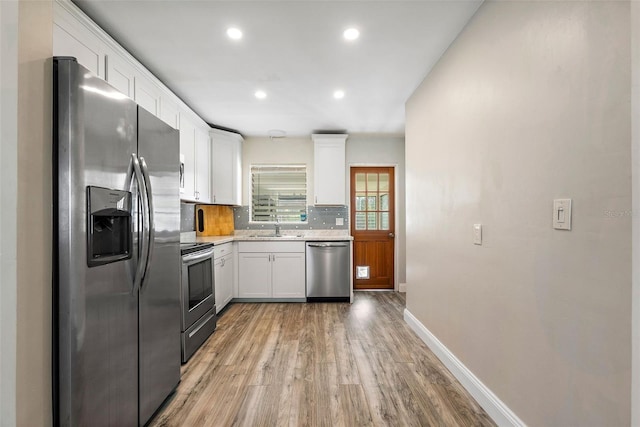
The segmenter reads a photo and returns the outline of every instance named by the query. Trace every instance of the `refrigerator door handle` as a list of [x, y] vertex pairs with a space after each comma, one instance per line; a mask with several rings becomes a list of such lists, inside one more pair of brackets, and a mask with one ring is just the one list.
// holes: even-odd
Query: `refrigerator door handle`
[[145, 262], [145, 270], [140, 284], [141, 288], [144, 286], [144, 280], [150, 263], [152, 258], [155, 244], [155, 226], [154, 215], [153, 194], [150, 177], [148, 172], [148, 168], [144, 157], [139, 157], [139, 159], [146, 189], [147, 205], [148, 213], [147, 242], [148, 246], [147, 255]]
[[142, 248], [137, 267], [136, 273], [134, 278], [133, 293], [135, 294], [140, 288], [144, 274], [146, 270], [149, 250], [148, 239], [144, 237], [149, 235], [148, 201], [148, 197], [144, 180], [137, 155], [133, 152], [132, 157], [132, 164], [138, 186], [138, 190], [142, 201], [142, 220], [143, 226], [141, 242]]

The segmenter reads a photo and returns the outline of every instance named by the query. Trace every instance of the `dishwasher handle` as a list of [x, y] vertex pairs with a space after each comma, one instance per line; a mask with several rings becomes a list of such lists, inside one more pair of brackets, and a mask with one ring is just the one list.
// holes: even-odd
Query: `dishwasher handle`
[[310, 247], [317, 247], [321, 248], [334, 247], [348, 247], [348, 244], [342, 243], [308, 243], [307, 245]]

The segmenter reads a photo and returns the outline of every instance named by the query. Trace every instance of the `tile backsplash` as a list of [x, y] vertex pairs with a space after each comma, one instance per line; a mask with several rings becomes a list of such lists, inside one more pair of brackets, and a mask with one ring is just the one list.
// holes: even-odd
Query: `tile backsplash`
[[[349, 230], [348, 217], [348, 206], [335, 206], [319, 207], [311, 205], [307, 207], [307, 222], [303, 223], [281, 223], [281, 230]], [[237, 230], [252, 230], [269, 229], [273, 228], [273, 224], [250, 223], [249, 219], [249, 206], [239, 206], [233, 208], [234, 216], [234, 228]], [[180, 208], [180, 216], [181, 232], [188, 232], [195, 231], [195, 204], [189, 203], [181, 203]], [[342, 218], [344, 225], [336, 225], [336, 218]]]
[[180, 203], [180, 226], [181, 232], [186, 232], [195, 231], [195, 204], [187, 203]]
[[[348, 206], [335, 206], [319, 207], [311, 205], [307, 207], [307, 222], [303, 223], [281, 223], [281, 230], [349, 230], [348, 217]], [[240, 206], [234, 208], [234, 221], [236, 230], [242, 230], [246, 229], [251, 230], [270, 229], [274, 227], [273, 223], [262, 224], [260, 223], [250, 223], [249, 212], [249, 206]], [[344, 225], [336, 225], [336, 218], [342, 218]]]

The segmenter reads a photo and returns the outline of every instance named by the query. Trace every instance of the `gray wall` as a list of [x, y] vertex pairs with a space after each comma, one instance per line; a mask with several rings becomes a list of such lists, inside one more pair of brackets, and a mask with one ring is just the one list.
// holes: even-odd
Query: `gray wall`
[[346, 148], [346, 159], [347, 169], [346, 173], [347, 187], [350, 187], [350, 166], [374, 165], [395, 166], [396, 192], [396, 254], [397, 258], [396, 265], [398, 270], [396, 275], [398, 283], [406, 283], [405, 218], [405, 141], [403, 135], [359, 134], [354, 134], [347, 139]]
[[[407, 210], [407, 308], [485, 384], [527, 424], [549, 426], [621, 426], [630, 425], [631, 329], [631, 231], [630, 2], [486, 2], [407, 103], [406, 146]], [[573, 198], [573, 231], [552, 230], [552, 199]], [[475, 222], [484, 224], [484, 245], [472, 245], [472, 226]]]
[[313, 182], [313, 163], [314, 150], [313, 143], [310, 137], [290, 137], [278, 139], [271, 139], [267, 137], [247, 137], [242, 144], [242, 183], [243, 187], [242, 194], [242, 204], [247, 207], [250, 203], [250, 166], [253, 164], [295, 164], [307, 164], [307, 178], [308, 182], [307, 187], [307, 204], [312, 206], [314, 189]]
[[[52, 424], [51, 320], [52, 236], [51, 186], [52, 166], [51, 132], [52, 104], [53, 4], [49, 1], [18, 0], [17, 104], [13, 107], [17, 112], [17, 142], [2, 140], [3, 163], [6, 148], [15, 163], [8, 183], [2, 178], [2, 210], [15, 209], [15, 214], [3, 215], [1, 224], [3, 229], [12, 221], [17, 238], [13, 260], [9, 259], [10, 268], [5, 275], [3, 254], [2, 276], [9, 286], [15, 284], [15, 330], [16, 334], [15, 359], [15, 408], [10, 408], [6, 416], [12, 418], [15, 414], [15, 426], [47, 426]], [[6, 419], [2, 411], [0, 425], [12, 425], [11, 419]], [[16, 202], [5, 206], [5, 195]], [[11, 345], [5, 350], [3, 342], [0, 352], [11, 351]], [[9, 86], [10, 92], [16, 86]]]

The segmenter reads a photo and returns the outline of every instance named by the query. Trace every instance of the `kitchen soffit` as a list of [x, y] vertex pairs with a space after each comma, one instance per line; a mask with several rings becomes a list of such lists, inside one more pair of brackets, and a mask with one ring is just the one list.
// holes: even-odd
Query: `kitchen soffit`
[[[263, 0], [259, 1], [77, 0], [76, 4], [80, 7], [209, 123], [236, 129], [247, 135], [267, 135], [268, 129], [283, 129], [290, 135], [307, 135], [318, 129], [345, 129], [351, 133], [404, 133], [404, 103], [476, 11], [482, 1], [285, 1]], [[360, 37], [354, 41], [344, 41], [343, 31], [351, 27], [360, 30]], [[242, 40], [230, 40], [225, 33], [231, 25], [243, 31]], [[264, 99], [255, 99], [255, 90], [264, 90], [269, 96]], [[344, 99], [334, 99], [333, 92], [339, 89], [345, 92]]]

